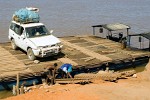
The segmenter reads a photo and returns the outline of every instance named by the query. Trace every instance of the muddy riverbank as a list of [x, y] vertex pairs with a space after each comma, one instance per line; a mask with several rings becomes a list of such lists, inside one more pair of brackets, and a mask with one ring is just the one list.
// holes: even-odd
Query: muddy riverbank
[[150, 79], [149, 75], [150, 69], [150, 63], [146, 65], [146, 70], [137, 74], [137, 78], [129, 77], [131, 78], [124, 79], [120, 79], [118, 82], [118, 83], [102, 81], [103, 80], [94, 80], [93, 83], [88, 84], [84, 85], [74, 84], [61, 85], [57, 84], [58, 85], [42, 87], [38, 89], [33, 89], [31, 92], [17, 96], [7, 98], [4, 100], [20, 100], [24, 99], [33, 100], [40, 100], [42, 99], [47, 100], [51, 99], [56, 100], [64, 100], [68, 99], [75, 100], [148, 100], [150, 99], [149, 94], [150, 96]]

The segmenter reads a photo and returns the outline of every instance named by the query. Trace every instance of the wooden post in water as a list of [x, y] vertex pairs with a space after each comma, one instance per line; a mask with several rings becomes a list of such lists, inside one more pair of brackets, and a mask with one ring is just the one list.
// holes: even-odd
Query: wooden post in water
[[109, 72], [109, 65], [107, 61], [106, 65], [106, 69], [105, 72]]
[[13, 85], [13, 91], [12, 89], [13, 95], [16, 95], [16, 87], [17, 86]]
[[19, 95], [19, 73], [17, 73], [17, 80], [16, 87], [17, 95]]
[[20, 94], [24, 94], [24, 87], [22, 85], [20, 89]]

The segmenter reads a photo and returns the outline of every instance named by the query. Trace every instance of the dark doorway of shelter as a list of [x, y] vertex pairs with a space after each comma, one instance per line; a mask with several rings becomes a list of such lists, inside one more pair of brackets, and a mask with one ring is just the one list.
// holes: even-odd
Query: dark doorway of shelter
[[106, 38], [116, 42], [121, 42], [123, 39], [123, 33], [116, 34], [119, 35], [117, 37], [110, 35], [106, 36], [108, 37]]

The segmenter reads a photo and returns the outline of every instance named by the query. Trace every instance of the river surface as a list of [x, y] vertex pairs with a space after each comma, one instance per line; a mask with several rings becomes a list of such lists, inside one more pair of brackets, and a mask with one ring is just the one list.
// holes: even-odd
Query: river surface
[[59, 36], [63, 36], [85, 34], [92, 34], [92, 25], [111, 23], [121, 22], [131, 26], [131, 31], [135, 33], [147, 32], [150, 31], [150, 0], [0, 0], [0, 42], [4, 42], [8, 41], [8, 31], [10, 22], [15, 11], [19, 10], [20, 8], [31, 7], [37, 7], [41, 10], [39, 12], [40, 18], [40, 22], [44, 23], [48, 28], [49, 29], [53, 29], [54, 31], [53, 35]]

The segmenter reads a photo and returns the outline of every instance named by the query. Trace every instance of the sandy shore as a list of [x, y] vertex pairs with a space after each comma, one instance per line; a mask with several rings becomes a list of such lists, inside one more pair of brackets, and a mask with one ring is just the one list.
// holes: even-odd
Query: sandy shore
[[119, 80], [119, 82], [118, 83], [104, 82], [98, 82], [98, 81], [91, 84], [83, 85], [74, 84], [64, 85], [59, 85], [51, 86], [48, 88], [36, 89], [28, 93], [21, 95], [13, 97], [7, 98], [6, 100], [45, 100], [70, 100], [68, 99], [73, 100], [150, 100], [150, 82], [148, 81], [141, 81], [137, 79], [125, 79], [123, 80]]

